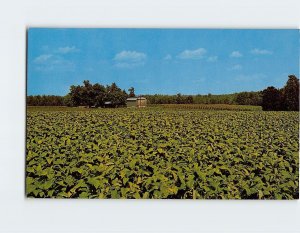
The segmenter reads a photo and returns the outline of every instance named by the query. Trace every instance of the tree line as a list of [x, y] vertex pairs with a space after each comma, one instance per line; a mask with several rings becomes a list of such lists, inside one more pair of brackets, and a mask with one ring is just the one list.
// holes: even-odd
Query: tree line
[[[254, 92], [243, 92], [231, 94], [213, 95], [214, 94], [200, 95], [183, 95], [179, 93], [175, 95], [163, 95], [159, 94], [151, 95], [144, 95], [146, 98], [149, 104], [230, 104], [262, 106], [263, 110], [274, 111], [284, 110], [295, 111], [299, 111], [299, 79], [294, 75], [290, 75], [286, 85], [281, 89], [277, 89], [273, 86], [269, 87], [262, 91]], [[27, 104], [30, 106], [74, 106], [103, 107], [108, 101], [111, 106], [125, 106], [127, 97], [135, 97], [134, 87], [128, 88], [128, 93], [120, 88], [114, 83], [105, 86], [98, 83], [92, 85], [88, 80], [84, 80], [83, 85], [72, 85], [70, 88], [70, 92], [65, 96], [44, 95], [30, 96], [27, 97]]]
[[[85, 80], [82, 85], [74, 86], [73, 84], [70, 88], [70, 92], [65, 96], [44, 95], [28, 96], [27, 99], [27, 104], [30, 106], [89, 106], [102, 107], [108, 101], [115, 106], [122, 106], [126, 104], [126, 99], [129, 97], [135, 97], [134, 87], [128, 88], [128, 94], [125, 90], [121, 90], [115, 83], [105, 86], [97, 83], [93, 85], [89, 81]], [[179, 93], [175, 95], [163, 95], [159, 94], [149, 95], [143, 95], [147, 100], [149, 104], [222, 104], [256, 105], [261, 105], [261, 92], [241, 92], [241, 93], [217, 95], [210, 94], [204, 95], [183, 95]]]
[[36, 95], [34, 96], [27, 96], [27, 105], [30, 106], [66, 106], [66, 96], [45, 95]]
[[[121, 106], [125, 104], [127, 98], [135, 96], [134, 92], [128, 94], [122, 91], [123, 93], [118, 92], [113, 95], [110, 93], [93, 91], [88, 92], [82, 88], [72, 88], [72, 92], [65, 96], [44, 95], [28, 96], [27, 99], [27, 104], [30, 106], [78, 106], [82, 105], [87, 106], [103, 106], [104, 102], [113, 100], [116, 105], [117, 103]], [[249, 105], [253, 105], [260, 106], [262, 98], [260, 92], [241, 92], [241, 93], [218, 95], [209, 94], [207, 95], [184, 95], [180, 94], [172, 95], [163, 95], [159, 94], [151, 95], [143, 95], [147, 100], [149, 104], [228, 104]], [[122, 98], [120, 102], [120, 98], [114, 98], [118, 96]]]
[[247, 105], [251, 105], [260, 106], [262, 101], [261, 92], [241, 92], [239, 93], [229, 94], [215, 95], [211, 94], [203, 95], [197, 94], [199, 95], [181, 95], [180, 93], [176, 95], [161, 95], [157, 94], [153, 95], [144, 95], [151, 104], [193, 104], [191, 103], [198, 104], [228, 104]]

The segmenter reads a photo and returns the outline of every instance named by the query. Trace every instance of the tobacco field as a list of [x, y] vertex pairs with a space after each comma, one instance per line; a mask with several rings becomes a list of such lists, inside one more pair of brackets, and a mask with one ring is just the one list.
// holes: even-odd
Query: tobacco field
[[232, 111], [189, 109], [155, 108], [135, 109], [102, 109], [80, 110], [69, 108], [53, 108], [53, 110], [40, 107], [27, 109], [26, 156], [26, 196], [41, 198], [81, 198], [176, 199], [299, 199], [299, 112]]

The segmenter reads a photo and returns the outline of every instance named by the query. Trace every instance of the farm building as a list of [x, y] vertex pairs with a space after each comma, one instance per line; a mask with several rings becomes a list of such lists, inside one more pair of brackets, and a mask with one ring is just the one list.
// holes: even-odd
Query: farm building
[[112, 101], [107, 101], [105, 102], [104, 103], [104, 107], [107, 108], [111, 108], [115, 106], [113, 104]]
[[147, 103], [147, 99], [144, 97], [130, 97], [132, 98], [127, 98], [126, 103], [127, 107], [146, 107]]

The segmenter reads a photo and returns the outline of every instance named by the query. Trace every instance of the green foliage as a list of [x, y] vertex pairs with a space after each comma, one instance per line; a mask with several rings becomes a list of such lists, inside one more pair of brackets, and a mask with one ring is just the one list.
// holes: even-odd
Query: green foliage
[[227, 94], [215, 95], [211, 94], [203, 95], [197, 94], [199, 95], [183, 95], [179, 93], [176, 95], [161, 95], [157, 94], [153, 95], [145, 95], [150, 104], [156, 104], [210, 104], [228, 104], [243, 105], [247, 105], [260, 106], [262, 101], [260, 92], [239, 92], [241, 93]]
[[105, 101], [108, 101], [112, 103], [112, 106], [121, 106], [126, 104], [127, 94], [123, 89], [123, 91], [115, 84], [117, 83], [112, 83], [111, 86], [107, 85], [106, 87], [97, 83], [93, 85], [87, 80], [83, 81], [83, 86], [77, 85], [79, 86], [71, 86], [69, 95], [71, 99], [71, 106], [79, 106], [81, 105], [91, 107], [91, 106], [100, 107], [104, 106]]
[[83, 110], [76, 108], [54, 108], [54, 111], [36, 108], [28, 110], [27, 120], [26, 193], [28, 197], [51, 198], [128, 198], [133, 199], [148, 198], [209, 199], [294, 199], [299, 197], [299, 160], [298, 155], [299, 141], [298, 137], [299, 127], [298, 113], [294, 112], [228, 111], [179, 110], [170, 108], [122, 109], [105, 109]]
[[27, 100], [26, 98], [27, 104], [29, 106], [61, 106], [65, 104], [64, 101], [64, 97], [60, 96], [48, 95], [39, 95], [35, 96], [27, 96]]
[[129, 95], [128, 97], [135, 97], [135, 91], [134, 87], [132, 87], [128, 89]]
[[288, 80], [285, 86], [282, 91], [283, 92], [282, 94], [283, 102], [285, 110], [292, 111], [299, 111], [299, 79], [294, 75], [290, 75]]
[[269, 87], [262, 92], [262, 106], [263, 110], [268, 111], [278, 111], [282, 110], [282, 102], [280, 90], [276, 89], [276, 88], [272, 86], [270, 87]]
[[299, 111], [299, 79], [294, 75], [290, 75], [288, 80], [284, 88], [279, 90], [274, 87], [269, 87], [262, 92], [262, 106], [263, 110], [270, 111]]
[[201, 94], [195, 95], [183, 95], [179, 93], [176, 95], [163, 95], [159, 94], [151, 95], [145, 95], [150, 104], [193, 104], [191, 103], [198, 104], [237, 104], [236, 99], [237, 94], [212, 95], [211, 94], [205, 95], [199, 95]]
[[236, 95], [236, 103], [240, 105], [249, 105], [260, 106], [262, 103], [262, 99], [261, 92], [241, 92]]

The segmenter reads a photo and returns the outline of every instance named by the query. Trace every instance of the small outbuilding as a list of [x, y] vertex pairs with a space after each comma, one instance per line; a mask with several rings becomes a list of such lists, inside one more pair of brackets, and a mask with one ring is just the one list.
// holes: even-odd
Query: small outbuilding
[[147, 99], [144, 97], [129, 97], [131, 98], [127, 98], [126, 103], [127, 107], [146, 107], [147, 103]]
[[116, 106], [111, 102], [113, 101], [107, 101], [105, 102], [104, 103], [104, 107], [107, 108], [112, 108]]

